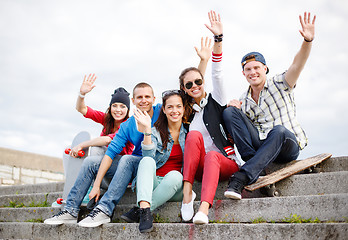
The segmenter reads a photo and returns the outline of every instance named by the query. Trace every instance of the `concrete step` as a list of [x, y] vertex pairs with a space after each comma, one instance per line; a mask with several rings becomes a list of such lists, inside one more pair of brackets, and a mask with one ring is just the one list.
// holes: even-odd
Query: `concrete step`
[[[276, 188], [280, 194], [280, 196], [295, 196], [310, 195], [325, 194], [344, 193], [348, 193], [348, 171], [342, 171], [340, 172], [326, 172], [306, 174], [302, 174], [294, 175], [275, 183]], [[267, 197], [262, 191], [263, 190], [258, 190], [251, 192], [244, 190], [242, 194], [244, 198]], [[223, 193], [221, 196], [220, 193], [218, 197], [223, 197]], [[218, 192], [221, 193], [223, 189]]]
[[39, 193], [10, 195], [4, 195], [0, 196], [0, 207], [6, 206], [6, 207], [11, 205], [12, 204], [24, 204], [25, 206], [29, 206], [30, 204], [37, 203], [42, 203], [46, 201], [49, 206], [50, 206], [52, 202], [56, 201], [57, 198], [62, 196], [62, 192], [55, 192], [51, 193]]
[[[265, 198], [259, 198], [236, 200], [216, 200], [209, 212], [209, 220], [213, 221], [234, 222], [242, 222], [249, 223], [256, 219], [261, 218], [268, 222], [279, 221], [294, 214], [300, 215], [306, 219], [310, 218], [314, 219], [317, 218], [322, 221], [346, 221], [348, 218], [348, 194], [343, 194], [314, 195], [304, 196], [296, 196]], [[167, 222], [181, 222], [180, 212], [181, 202], [168, 202], [154, 212], [158, 214], [160, 218]], [[120, 216], [131, 208], [134, 204], [132, 205], [119, 205], [115, 207], [114, 220], [119, 220]], [[197, 212], [199, 207], [200, 202], [195, 200], [194, 205], [195, 212]]]
[[6, 186], [1, 186], [0, 189], [0, 196], [3, 195], [21, 194], [30, 193], [43, 193], [58, 192], [62, 192], [64, 187], [64, 182], [54, 182], [52, 183], [31, 184], [24, 185]]
[[[329, 172], [294, 175], [275, 184], [277, 189], [281, 194], [281, 196], [294, 196], [327, 194], [342, 193], [348, 193], [348, 171], [342, 171], [340, 172]], [[47, 200], [50, 204], [56, 200], [57, 198], [62, 196], [62, 192], [55, 192], [53, 193], [16, 194], [0, 196], [0, 206], [9, 206], [11, 200], [13, 202], [23, 203], [28, 206], [32, 201], [39, 202], [44, 202], [47, 194]], [[136, 194], [129, 187], [119, 203], [120, 204], [125, 204], [136, 203]], [[219, 183], [215, 198], [217, 200], [222, 200], [226, 199], [223, 194], [227, 187], [228, 182], [227, 181]], [[268, 197], [259, 190], [253, 192], [243, 191], [243, 198], [251, 198]], [[201, 195], [201, 182], [195, 182], [193, 188], [197, 195], [196, 200], [199, 200]]]
[[[320, 194], [343, 193], [348, 193], [348, 171], [342, 171], [340, 172], [325, 172], [319, 173], [301, 174], [297, 174], [283, 180], [275, 184], [277, 188], [280, 191], [282, 196], [292, 196], [311, 195]], [[119, 204], [130, 203], [136, 203], [136, 194], [131, 189], [127, 189]], [[228, 180], [220, 182], [216, 191], [215, 198], [216, 200], [220, 200], [227, 199], [224, 197], [224, 193], [228, 185]], [[259, 189], [258, 191], [251, 192], [243, 191], [243, 198], [250, 198], [265, 197], [266, 195], [262, 194]], [[194, 181], [193, 189], [197, 195], [197, 200], [201, 198], [201, 182]]]
[[[299, 215], [306, 219], [313, 219], [317, 218], [321, 221], [336, 221], [340, 222], [348, 220], [348, 194], [329, 194], [327, 195], [321, 195], [299, 196], [265, 198], [243, 199], [239, 201], [235, 200], [219, 200], [215, 201], [209, 213], [209, 219], [212, 221], [218, 221], [240, 223], [240, 222], [249, 223], [254, 220], [262, 218], [268, 222], [274, 221], [278, 222], [295, 214]], [[35, 208], [0, 208], [0, 222], [23, 222], [34, 219], [45, 219], [60, 211], [56, 208], [46, 207], [37, 207]], [[163, 222], [181, 222], [180, 212], [181, 202], [168, 202], [153, 213], [158, 216], [158, 219]], [[122, 204], [116, 206], [113, 220], [119, 221], [121, 215], [129, 210], [135, 204]], [[199, 206], [200, 201], [195, 201], [194, 206], [196, 212]]]
[[267, 223], [257, 224], [217, 224], [197, 225], [181, 223], [172, 224], [162, 223], [154, 223], [154, 230], [150, 233], [141, 234], [138, 229], [138, 224], [134, 223], [108, 223], [96, 228], [84, 228], [80, 227], [76, 224], [67, 224], [59, 226], [53, 226], [37, 223], [0, 223], [0, 233], [3, 239], [34, 239], [38, 240], [45, 239], [55, 240], [68, 239], [101, 239], [105, 240], [114, 239], [176, 239], [241, 239], [245, 240], [254, 239], [314, 239], [318, 240], [331, 239], [345, 239], [348, 235], [348, 223], [309, 223], [298, 224], [294, 223], [274, 224]]
[[[348, 156], [343, 156], [341, 157], [332, 157], [326, 160], [325, 160], [316, 167], [320, 168], [321, 173], [322, 172], [331, 172], [344, 171], [348, 171]], [[268, 174], [275, 171], [285, 167], [290, 164], [285, 164], [271, 163], [266, 169], [266, 173]], [[303, 160], [301, 159], [302, 160], [297, 160], [299, 161]]]

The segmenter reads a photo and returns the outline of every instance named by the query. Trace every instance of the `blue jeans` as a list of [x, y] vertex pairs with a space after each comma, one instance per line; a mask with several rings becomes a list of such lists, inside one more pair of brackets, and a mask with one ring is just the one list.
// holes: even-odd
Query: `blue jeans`
[[[73, 216], [77, 217], [80, 209], [80, 206], [90, 186], [96, 177], [98, 171], [100, 166], [101, 162], [100, 156], [90, 156], [86, 158], [83, 162], [76, 180], [68, 195], [64, 209], [68, 211]], [[119, 160], [122, 157], [118, 154], [113, 161], [110, 167], [105, 176], [111, 179], [116, 171]]]
[[139, 163], [142, 157], [138, 156], [129, 155], [125, 155], [118, 161], [118, 165], [116, 171], [114, 171], [114, 175], [108, 187], [107, 191], [100, 200], [97, 208], [101, 210], [106, 214], [111, 217], [113, 213], [115, 207], [124, 194], [130, 181], [134, 179], [136, 176]]
[[272, 130], [268, 134], [266, 139], [260, 141], [258, 130], [241, 110], [235, 107], [227, 107], [223, 113], [223, 118], [227, 129], [233, 139], [242, 158], [246, 163], [240, 168], [240, 172], [244, 173], [248, 176], [250, 184], [256, 181], [261, 173], [270, 163], [274, 162], [285, 163], [297, 159], [300, 149], [296, 138], [294, 134], [283, 126], [281, 125], [274, 126]]
[[182, 201], [183, 197], [183, 175], [179, 171], [173, 170], [167, 173], [164, 177], [156, 176], [156, 163], [154, 159], [150, 157], [144, 157], [140, 162], [138, 168], [136, 188], [137, 192], [137, 205], [141, 201], [145, 201], [149, 203], [151, 212], [168, 201]]

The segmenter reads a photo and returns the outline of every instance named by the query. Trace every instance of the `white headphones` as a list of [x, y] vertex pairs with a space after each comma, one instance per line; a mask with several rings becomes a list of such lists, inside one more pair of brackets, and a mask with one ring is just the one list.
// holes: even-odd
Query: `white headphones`
[[199, 112], [207, 105], [208, 101], [208, 99], [206, 98], [202, 98], [199, 104], [199, 105], [195, 103], [196, 104], [193, 104], [192, 108], [197, 112]]

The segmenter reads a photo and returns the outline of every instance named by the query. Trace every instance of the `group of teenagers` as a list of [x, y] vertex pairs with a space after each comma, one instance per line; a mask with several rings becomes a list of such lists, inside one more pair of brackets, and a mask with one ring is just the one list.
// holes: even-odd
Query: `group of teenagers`
[[[130, 104], [129, 93], [122, 87], [115, 90], [106, 113], [94, 110], [85, 105], [84, 98], [94, 87], [95, 75], [85, 76], [78, 98], [76, 107], [84, 116], [104, 125], [104, 127], [100, 137], [82, 143], [72, 149], [70, 155], [76, 158], [79, 150], [91, 146], [103, 149], [97, 154], [88, 156], [83, 162], [77, 178], [66, 199], [66, 204], [61, 212], [43, 222], [47, 224], [58, 225], [66, 223], [76, 223], [81, 204], [90, 187], [89, 198], [95, 200], [96, 204], [94, 208], [78, 225], [84, 227], [95, 227], [111, 221], [115, 207], [123, 196], [129, 184], [135, 189], [137, 200], [134, 207], [120, 217], [126, 221], [139, 223], [140, 232], [150, 232], [153, 228], [153, 220], [152, 211], [169, 201], [181, 201], [181, 216], [183, 221], [198, 224], [207, 224], [209, 210], [212, 206], [215, 194], [219, 181], [229, 180], [227, 189], [224, 193], [226, 198], [241, 200], [243, 187], [254, 182], [271, 162], [287, 162], [297, 159], [299, 151], [307, 145], [307, 138], [297, 119], [293, 91], [300, 74], [309, 56], [314, 36], [316, 16], [312, 20], [309, 12], [299, 17], [301, 26], [300, 33], [304, 39], [300, 48], [288, 70], [271, 78], [266, 77], [269, 69], [262, 54], [258, 52], [250, 52], [241, 59], [242, 72], [249, 84], [247, 91], [237, 100], [227, 101], [224, 92], [222, 62], [223, 25], [219, 14], [211, 10], [208, 14], [210, 24], [204, 24], [214, 34], [214, 42], [212, 48], [210, 39], [201, 39], [201, 48], [195, 50], [200, 58], [199, 66], [184, 69], [179, 76], [179, 89], [163, 91], [161, 104], [154, 105], [155, 99], [153, 88], [147, 83], [141, 82], [134, 87], [131, 99], [136, 108], [133, 115], [129, 118]], [[204, 76], [210, 57], [212, 61], [212, 92], [206, 93]], [[194, 213], [193, 204], [197, 194], [192, 190], [195, 180], [202, 182], [200, 205], [198, 211]], [[107, 191], [101, 196], [101, 184], [104, 178], [111, 179]], [[234, 144], [237, 148], [241, 159], [235, 153]]]

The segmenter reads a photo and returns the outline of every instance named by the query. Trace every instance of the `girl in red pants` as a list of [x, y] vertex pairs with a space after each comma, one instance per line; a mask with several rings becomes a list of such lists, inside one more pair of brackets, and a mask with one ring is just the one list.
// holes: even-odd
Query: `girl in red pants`
[[[204, 89], [204, 81], [203, 76], [197, 68], [188, 68], [183, 71], [180, 76], [180, 87], [192, 103], [192, 111], [189, 122], [191, 122], [185, 145], [183, 176], [184, 183], [183, 192], [184, 196], [181, 209], [182, 217], [184, 221], [188, 221], [192, 219], [195, 224], [204, 224], [208, 223], [208, 213], [209, 209], [212, 205], [219, 179], [226, 180], [235, 172], [239, 169], [236, 162], [237, 158], [234, 152], [233, 145], [228, 139], [222, 118], [222, 111], [225, 109], [226, 101], [224, 97], [221, 70], [222, 48], [222, 24], [220, 20], [220, 16], [213, 11], [208, 13], [211, 26], [205, 25], [214, 35], [215, 42], [213, 47], [212, 68], [213, 91], [208, 96]], [[192, 189], [194, 179], [202, 181], [201, 198], [201, 204], [199, 210], [194, 217], [193, 202], [196, 196]], [[209, 58], [208, 56], [206, 64]]]

